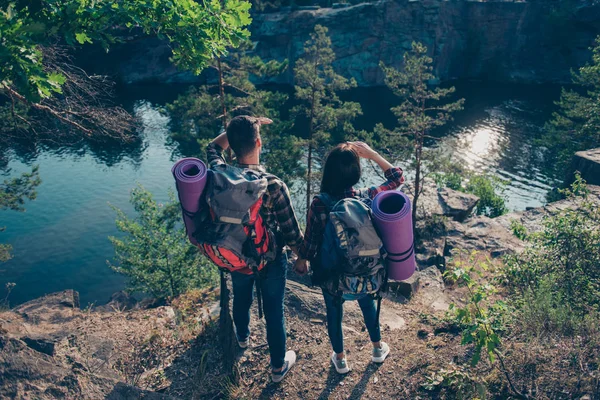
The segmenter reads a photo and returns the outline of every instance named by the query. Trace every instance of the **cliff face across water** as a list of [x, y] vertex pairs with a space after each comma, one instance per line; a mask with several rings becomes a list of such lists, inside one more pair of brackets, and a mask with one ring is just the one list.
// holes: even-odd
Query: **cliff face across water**
[[[256, 16], [252, 31], [258, 43], [258, 53], [267, 58], [295, 60], [301, 54], [304, 42], [316, 23], [329, 27], [334, 49], [338, 58], [335, 67], [346, 75], [354, 77], [360, 85], [382, 84], [382, 75], [378, 66], [380, 61], [396, 67], [401, 65], [403, 54], [410, 49], [412, 41], [420, 41], [428, 47], [435, 61], [435, 72], [442, 80], [466, 78], [532, 82], [569, 81], [569, 69], [581, 65], [589, 58], [589, 48], [594, 38], [600, 31], [600, 20], [591, 17], [600, 10], [593, 8], [580, 9], [558, 25], [549, 8], [539, 3], [520, 3], [490, 2], [385, 0], [341, 9], [326, 9], [260, 15]], [[292, 80], [291, 73], [286, 79]]]
[[[354, 77], [361, 86], [382, 85], [382, 75], [378, 66], [380, 61], [396, 67], [401, 65], [403, 54], [410, 49], [412, 41], [420, 41], [427, 46], [435, 62], [435, 72], [442, 80], [457, 79], [477, 79], [531, 83], [554, 82], [570, 82], [570, 70], [580, 66], [590, 59], [589, 49], [600, 30], [600, 5], [556, 10], [544, 2], [488, 2], [421, 0], [382, 0], [342, 8], [284, 9], [276, 12], [254, 14], [251, 30], [258, 54], [266, 59], [289, 59], [291, 66], [302, 53], [303, 45], [317, 23], [328, 27], [337, 59], [334, 65], [337, 71], [349, 77]], [[155, 38], [135, 38], [117, 48], [110, 55], [87, 54], [84, 62], [96, 72], [107, 73], [126, 83], [150, 81], [187, 83], [205, 81], [207, 76], [195, 77], [177, 70], [169, 62], [170, 50], [166, 44]], [[293, 83], [293, 67], [278, 79], [278, 83]], [[121, 61], [115, 67], [115, 57]]]

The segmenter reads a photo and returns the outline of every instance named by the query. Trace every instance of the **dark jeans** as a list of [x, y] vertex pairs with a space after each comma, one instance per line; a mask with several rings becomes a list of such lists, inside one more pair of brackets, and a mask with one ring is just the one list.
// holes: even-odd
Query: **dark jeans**
[[[344, 345], [342, 328], [343, 308], [343, 303], [324, 290], [323, 291], [327, 312], [327, 326], [329, 336], [334, 352], [338, 354], [344, 352]], [[358, 302], [363, 314], [365, 324], [372, 342], [379, 342], [381, 338], [379, 321], [377, 320], [376, 303], [372, 296], [368, 295], [358, 298]]]
[[[261, 289], [262, 303], [266, 324], [267, 338], [271, 359], [271, 366], [275, 369], [283, 367], [286, 348], [286, 333], [284, 313], [284, 298], [287, 270], [287, 257], [279, 251], [276, 259], [267, 265], [258, 280]], [[233, 299], [233, 318], [239, 340], [245, 340], [249, 335], [250, 310], [254, 297], [254, 288], [255, 276], [236, 273], [232, 273]]]

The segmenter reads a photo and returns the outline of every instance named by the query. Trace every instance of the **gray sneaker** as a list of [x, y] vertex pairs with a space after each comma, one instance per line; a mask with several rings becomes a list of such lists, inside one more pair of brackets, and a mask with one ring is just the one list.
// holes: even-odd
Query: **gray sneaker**
[[372, 354], [372, 361], [375, 363], [383, 363], [390, 352], [390, 349], [386, 342], [381, 342], [381, 347], [379, 348], [374, 348]]
[[296, 361], [296, 356], [295, 352], [290, 350], [286, 352], [284, 360], [284, 364], [282, 370], [278, 372], [271, 372], [272, 376], [272, 381], [276, 383], [281, 382], [285, 376], [293, 366]]
[[240, 348], [245, 349], [249, 346], [249, 337], [244, 340], [240, 340], [238, 337], [237, 341]]
[[342, 360], [338, 359], [335, 352], [333, 352], [331, 358], [331, 360], [336, 370], [339, 374], [345, 374], [349, 372], [350, 368], [345, 357]]
[[245, 349], [249, 346], [249, 340], [250, 340], [249, 336], [242, 340], [241, 341], [237, 333], [237, 329], [233, 329], [235, 330], [235, 334], [238, 344], [240, 348]]

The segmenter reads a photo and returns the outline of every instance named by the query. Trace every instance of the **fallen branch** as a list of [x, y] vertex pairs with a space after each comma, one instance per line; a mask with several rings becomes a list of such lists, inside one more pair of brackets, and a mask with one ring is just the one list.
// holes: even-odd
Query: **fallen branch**
[[15, 98], [22, 103], [28, 106], [41, 111], [47, 112], [62, 122], [70, 125], [90, 136], [93, 134], [93, 131], [84, 127], [78, 123], [67, 118], [60, 114], [75, 115], [75, 113], [67, 112], [61, 113], [55, 110], [48, 106], [37, 103], [29, 102], [25, 97], [8, 86], [4, 83], [2, 83], [4, 90], [8, 92], [10, 98]]

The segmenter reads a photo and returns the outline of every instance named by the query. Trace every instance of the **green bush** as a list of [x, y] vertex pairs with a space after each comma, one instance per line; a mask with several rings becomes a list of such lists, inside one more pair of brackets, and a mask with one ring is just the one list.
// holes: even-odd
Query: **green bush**
[[508, 209], [506, 206], [504, 193], [506, 188], [507, 182], [496, 177], [485, 174], [474, 174], [466, 172], [461, 173], [457, 172], [450, 172], [446, 173], [438, 173], [434, 174], [434, 178], [438, 187], [447, 187], [451, 189], [473, 194], [481, 198], [474, 212], [478, 215], [485, 215], [492, 218], [500, 216], [507, 213]]
[[128, 277], [128, 291], [149, 293], [156, 298], [166, 299], [175, 297], [193, 288], [200, 288], [216, 284], [217, 268], [210, 264], [189, 241], [181, 222], [181, 213], [179, 204], [171, 193], [169, 203], [159, 205], [153, 198], [152, 194], [139, 185], [132, 191], [131, 201], [137, 214], [136, 218], [130, 218], [120, 209], [113, 207], [117, 213], [117, 229], [127, 235], [123, 237], [109, 237], [115, 249], [116, 264], [108, 263], [112, 269]]
[[526, 228], [520, 221], [514, 219], [510, 221], [510, 230], [511, 228], [513, 234], [518, 238], [522, 240], [526, 240], [528, 236], [528, 232]]
[[525, 324], [524, 328], [533, 330], [535, 335], [541, 332], [556, 332], [567, 335], [576, 332], [590, 315], [600, 312], [600, 209], [589, 199], [585, 184], [579, 176], [571, 189], [563, 192], [577, 207], [563, 210], [544, 219], [542, 231], [528, 235], [529, 245], [523, 253], [506, 258], [506, 267], [503, 271], [505, 283], [522, 299], [521, 315], [524, 321], [529, 319], [533, 322]]
[[498, 178], [484, 175], [471, 176], [464, 190], [468, 193], [471, 193], [479, 197], [480, 199], [475, 211], [477, 215], [485, 215], [492, 218], [505, 214], [508, 212], [503, 195], [507, 183]]

